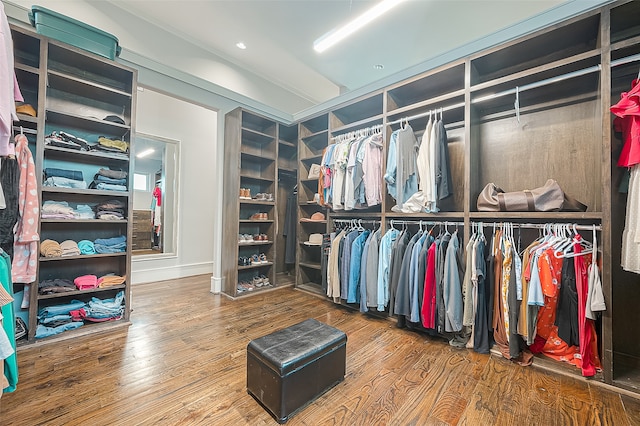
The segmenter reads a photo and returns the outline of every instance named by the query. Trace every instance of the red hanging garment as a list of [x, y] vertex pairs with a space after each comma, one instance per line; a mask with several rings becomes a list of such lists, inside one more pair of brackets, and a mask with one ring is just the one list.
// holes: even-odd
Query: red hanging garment
[[613, 122], [615, 130], [622, 133], [624, 145], [617, 163], [618, 167], [629, 167], [640, 163], [640, 78], [632, 81], [632, 89], [628, 92], [622, 92], [620, 101], [611, 107], [610, 111], [617, 116]]

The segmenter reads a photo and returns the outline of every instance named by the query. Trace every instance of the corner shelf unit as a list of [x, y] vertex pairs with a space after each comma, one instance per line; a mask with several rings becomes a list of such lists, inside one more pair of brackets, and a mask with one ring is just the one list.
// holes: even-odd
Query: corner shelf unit
[[[21, 127], [28, 140], [35, 163], [37, 176], [42, 177], [46, 167], [80, 171], [86, 184], [90, 184], [100, 168], [125, 171], [130, 177], [133, 169], [128, 152], [83, 151], [46, 145], [44, 137], [54, 132], [64, 131], [85, 140], [90, 144], [97, 144], [99, 136], [126, 142], [130, 145], [134, 138], [137, 71], [133, 69], [38, 34], [30, 30], [11, 25], [14, 44], [15, 71], [25, 101], [36, 109], [37, 117], [20, 114], [14, 128]], [[30, 284], [29, 309], [17, 311], [17, 315], [28, 315], [28, 338], [18, 341], [19, 346], [93, 333], [128, 324], [130, 312], [131, 242], [131, 217], [132, 201], [131, 180], [127, 178], [125, 191], [45, 186], [39, 177], [38, 193], [40, 205], [48, 201], [65, 202], [70, 206], [86, 205], [92, 208], [103, 202], [118, 200], [124, 205], [124, 218], [120, 220], [78, 219], [39, 219], [40, 242], [48, 239], [60, 242], [67, 240], [77, 241], [125, 236], [127, 241], [125, 251], [106, 254], [81, 255], [65, 257], [39, 257], [36, 281], [32, 283], [14, 283], [14, 292], [23, 290], [25, 284]], [[102, 299], [112, 298], [120, 291], [124, 291], [124, 309], [122, 318], [98, 324], [86, 321], [82, 327], [43, 338], [36, 338], [39, 309], [67, 303], [74, 299], [86, 302], [95, 297]], [[63, 279], [73, 281], [76, 277], [90, 274], [98, 277], [109, 274], [127, 277], [124, 284], [95, 289], [52, 294], [38, 294], [38, 284], [44, 280]], [[103, 120], [107, 115], [117, 115], [127, 124], [119, 124]]]

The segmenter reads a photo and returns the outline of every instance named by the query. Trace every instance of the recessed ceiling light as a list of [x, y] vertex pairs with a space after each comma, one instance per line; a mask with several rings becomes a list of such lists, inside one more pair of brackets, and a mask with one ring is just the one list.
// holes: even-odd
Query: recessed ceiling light
[[373, 65], [373, 68], [377, 70], [381, 70], [384, 69], [384, 65], [382, 64], [377, 64]]
[[382, 0], [371, 8], [342, 27], [333, 30], [317, 39], [314, 43], [314, 50], [320, 53], [332, 46], [374, 20], [405, 0]]
[[236, 42], [236, 45], [238, 48], [243, 50], [246, 49], [246, 45], [242, 42], [238, 42], [237, 44]]

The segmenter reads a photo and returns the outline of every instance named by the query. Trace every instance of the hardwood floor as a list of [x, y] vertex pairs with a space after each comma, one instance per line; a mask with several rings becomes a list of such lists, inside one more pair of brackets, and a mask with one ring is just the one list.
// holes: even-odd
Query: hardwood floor
[[531, 367], [521, 367], [501, 358], [452, 348], [446, 342], [398, 328], [390, 321], [370, 317], [296, 290], [286, 288], [236, 300], [209, 293], [210, 277], [200, 276], [178, 280], [133, 286], [132, 326], [112, 332], [26, 348], [19, 351], [19, 382], [17, 391], [0, 397], [0, 425], [272, 425], [277, 423], [246, 391], [246, 346], [250, 340], [312, 317], [342, 330], [348, 335], [346, 379], [291, 418], [287, 425], [510, 425], [640, 425], [640, 401], [570, 377], [553, 375]]

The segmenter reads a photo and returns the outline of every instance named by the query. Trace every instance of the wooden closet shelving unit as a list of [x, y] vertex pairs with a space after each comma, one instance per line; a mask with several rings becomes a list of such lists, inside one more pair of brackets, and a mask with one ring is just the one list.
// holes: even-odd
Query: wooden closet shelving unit
[[[327, 223], [299, 222], [299, 242], [296, 287], [322, 294], [319, 248], [303, 245], [310, 233], [333, 230], [333, 219], [362, 218], [380, 220], [384, 232], [391, 219], [454, 221], [462, 222], [466, 244], [473, 222], [558, 223], [597, 224], [602, 228], [599, 238], [602, 262], [601, 274], [608, 308], [598, 323], [603, 372], [595, 379], [634, 392], [640, 392], [640, 340], [631, 338], [626, 327], [640, 322], [640, 276], [622, 271], [620, 265], [621, 238], [624, 222], [626, 196], [617, 191], [625, 171], [615, 166], [622, 143], [613, 133], [609, 107], [618, 101], [620, 93], [629, 89], [640, 68], [640, 2], [620, 1], [590, 11], [581, 15], [423, 73], [301, 121], [299, 125], [299, 219], [326, 209], [313, 201], [318, 182], [306, 179], [311, 164], [319, 164], [323, 151], [337, 135], [379, 124], [383, 125], [385, 140], [383, 155], [385, 164], [390, 134], [398, 128], [400, 119], [407, 117], [419, 140], [427, 122], [429, 111], [442, 111], [447, 130], [453, 188], [453, 195], [440, 204], [440, 213], [404, 214], [391, 211], [395, 203], [384, 188], [385, 197], [381, 206], [370, 210], [328, 211]], [[549, 177], [557, 180], [563, 190], [588, 206], [587, 212], [521, 213], [504, 212], [498, 213], [477, 212], [476, 198], [486, 184], [493, 182], [506, 191], [542, 186]], [[516, 91], [520, 102], [519, 117], [514, 110]]]
[[[89, 184], [101, 167], [127, 171], [130, 177], [134, 168], [128, 154], [75, 150], [45, 145], [45, 136], [53, 132], [64, 131], [86, 140], [90, 143], [96, 143], [99, 136], [125, 141], [131, 144], [134, 138], [137, 71], [115, 62], [48, 38], [27, 29], [11, 25], [14, 47], [15, 71], [25, 102], [31, 104], [37, 111], [37, 117], [19, 114], [20, 121], [14, 124], [14, 128], [26, 134], [35, 163], [38, 180], [38, 196], [41, 204], [47, 201], [66, 201], [71, 205], [84, 204], [92, 206], [104, 201], [121, 200], [126, 207], [127, 215], [124, 220], [71, 219], [39, 219], [40, 241], [50, 239], [60, 242], [67, 240], [79, 241], [122, 236], [127, 236], [127, 248], [124, 252], [51, 258], [39, 257], [36, 281], [31, 285], [27, 340], [17, 341], [21, 346], [94, 333], [129, 324], [130, 304], [130, 285], [128, 280], [122, 285], [106, 288], [42, 295], [38, 294], [38, 283], [47, 279], [69, 279], [88, 274], [100, 276], [112, 273], [129, 278], [131, 274], [131, 227], [132, 195], [129, 178], [127, 191], [46, 187], [42, 185], [43, 170], [47, 167], [65, 168], [82, 171], [85, 182]], [[35, 339], [38, 311], [44, 307], [67, 303], [74, 299], [87, 302], [91, 297], [112, 298], [118, 291], [125, 291], [123, 319], [96, 324], [86, 324], [74, 330], [44, 338]], [[127, 124], [120, 124], [102, 120], [108, 115], [118, 115]], [[24, 289], [21, 283], [14, 283], [14, 292]]]

